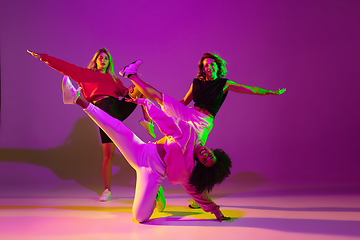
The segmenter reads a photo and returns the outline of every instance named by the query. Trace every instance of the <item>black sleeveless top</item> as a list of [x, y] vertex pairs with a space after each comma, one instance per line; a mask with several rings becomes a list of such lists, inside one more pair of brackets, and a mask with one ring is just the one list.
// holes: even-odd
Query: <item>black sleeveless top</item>
[[228, 79], [224, 78], [219, 78], [213, 81], [202, 81], [197, 78], [193, 79], [193, 96], [194, 106], [206, 109], [210, 113], [215, 117], [221, 106], [226, 98], [228, 91], [223, 95], [223, 89]]

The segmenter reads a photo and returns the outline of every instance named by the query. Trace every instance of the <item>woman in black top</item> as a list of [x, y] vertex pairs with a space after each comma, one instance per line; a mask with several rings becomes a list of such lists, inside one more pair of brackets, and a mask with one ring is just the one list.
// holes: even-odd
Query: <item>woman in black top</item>
[[252, 86], [248, 86], [236, 83], [225, 78], [227, 71], [226, 66], [226, 62], [217, 55], [212, 53], [205, 53], [202, 57], [198, 64], [199, 71], [189, 90], [185, 96], [180, 102], [187, 106], [192, 101], [194, 101], [194, 109], [208, 116], [211, 121], [210, 126], [204, 130], [201, 141], [205, 144], [207, 140], [207, 137], [212, 128], [212, 121], [216, 115], [226, 98], [229, 91], [233, 91], [239, 93], [258, 95], [279, 95], [285, 92], [287, 89], [281, 89], [274, 91], [267, 90]]
[[[227, 71], [226, 66], [226, 62], [217, 55], [212, 53], [205, 53], [202, 57], [198, 64], [199, 71], [189, 90], [185, 96], [180, 102], [187, 106], [192, 101], [194, 101], [194, 109], [209, 117], [205, 119], [207, 123], [206, 127], [202, 128], [203, 132], [198, 136], [202, 136], [201, 141], [205, 144], [213, 125], [212, 123], [214, 118], [225, 100], [229, 91], [240, 93], [258, 95], [279, 95], [285, 92], [287, 89], [281, 89], [274, 91], [267, 90], [252, 86], [248, 86], [236, 83], [225, 78]], [[190, 208], [200, 208], [194, 200], [189, 205]]]

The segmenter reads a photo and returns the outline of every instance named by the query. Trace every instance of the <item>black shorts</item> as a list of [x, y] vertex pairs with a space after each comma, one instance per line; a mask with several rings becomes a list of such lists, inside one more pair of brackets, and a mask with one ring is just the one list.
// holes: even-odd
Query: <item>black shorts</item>
[[[96, 102], [94, 105], [98, 107], [102, 110], [109, 114], [111, 116], [121, 121], [125, 120], [135, 109], [137, 105], [137, 104], [126, 102], [124, 98], [120, 100], [116, 98], [110, 96], [108, 97], [103, 99]], [[107, 143], [112, 142], [112, 141], [104, 131], [100, 128], [99, 127], [102, 144], [103, 143]]]

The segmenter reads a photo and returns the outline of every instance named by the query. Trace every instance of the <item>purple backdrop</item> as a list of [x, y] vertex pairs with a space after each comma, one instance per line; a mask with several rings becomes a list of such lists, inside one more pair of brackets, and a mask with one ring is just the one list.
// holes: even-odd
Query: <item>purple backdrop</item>
[[[215, 120], [213, 130], [209, 137], [208, 146], [225, 148], [234, 161], [233, 173], [229, 181], [241, 184], [255, 182], [266, 182], [279, 185], [356, 186], [360, 184], [359, 128], [360, 112], [358, 96], [360, 69], [360, 43], [359, 16], [360, 2], [356, 0], [250, 1], [193, 1], [84, 1], [47, 1], [43, 0], [25, 1], [15, 0], [1, 3], [1, 82], [0, 183], [23, 183], [56, 184], [65, 180], [69, 180], [91, 189], [101, 188], [101, 147], [96, 127], [79, 107], [63, 105], [60, 86], [62, 75], [26, 53], [26, 49], [51, 55], [85, 68], [98, 48], [107, 47], [113, 56], [116, 73], [123, 66], [140, 57], [144, 62], [139, 71], [142, 78], [164, 93], [179, 99], [184, 96], [197, 72], [197, 63], [204, 52], [215, 52], [227, 61], [229, 79], [239, 83], [273, 90], [284, 87], [288, 90], [283, 96], [256, 96], [236, 94], [231, 92]], [[126, 174], [130, 168], [118, 153], [114, 161], [114, 185], [133, 186], [133, 173]], [[152, 140], [138, 122], [142, 115], [139, 107], [124, 123], [146, 141]], [[125, 86], [131, 85], [129, 80], [121, 78]]]

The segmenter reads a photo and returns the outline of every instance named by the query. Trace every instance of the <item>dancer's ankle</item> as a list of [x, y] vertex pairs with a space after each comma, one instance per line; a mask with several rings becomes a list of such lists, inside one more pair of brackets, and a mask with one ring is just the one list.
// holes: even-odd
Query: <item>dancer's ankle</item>
[[75, 103], [84, 109], [86, 109], [88, 106], [89, 104], [90, 103], [81, 97], [80, 97], [76, 99]]

